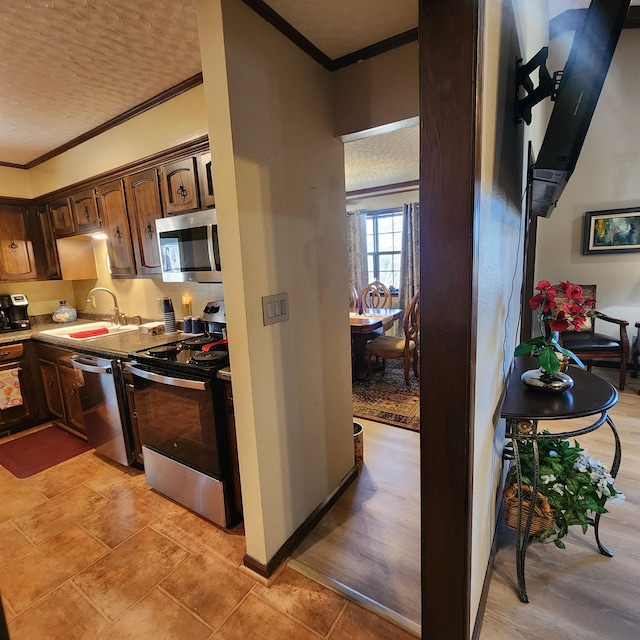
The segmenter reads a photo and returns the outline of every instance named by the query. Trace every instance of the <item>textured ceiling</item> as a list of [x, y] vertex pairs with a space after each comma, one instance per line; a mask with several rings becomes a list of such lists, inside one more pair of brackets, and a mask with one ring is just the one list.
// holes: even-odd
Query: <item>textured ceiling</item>
[[[0, 0], [0, 163], [22, 165], [30, 163], [199, 73], [201, 69], [197, 29], [196, 0]], [[418, 0], [268, 0], [268, 5], [332, 60], [417, 27]], [[351, 190], [414, 178], [401, 177], [418, 171], [404, 166], [415, 150], [407, 155], [407, 131], [395, 134], [401, 138], [400, 152], [393, 148], [393, 134], [385, 134], [380, 140], [369, 138], [348, 144], [347, 188]], [[392, 170], [392, 177], [384, 177], [384, 164]]]
[[24, 164], [104, 123], [201, 71], [195, 5], [195, 0], [0, 0], [0, 161]]
[[346, 191], [354, 191], [385, 185], [418, 180], [419, 176], [419, 126], [415, 125], [379, 135], [364, 138], [345, 144], [345, 169]]
[[418, 0], [268, 0], [267, 4], [330, 58], [335, 59], [414, 28], [418, 26]]

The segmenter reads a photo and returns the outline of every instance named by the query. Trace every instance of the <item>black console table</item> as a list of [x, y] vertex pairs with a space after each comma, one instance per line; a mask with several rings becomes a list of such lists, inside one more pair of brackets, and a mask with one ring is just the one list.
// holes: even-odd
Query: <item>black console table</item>
[[[551, 393], [529, 388], [519, 378], [524, 371], [538, 367], [537, 358], [521, 357], [515, 359], [515, 365], [508, 384], [505, 400], [502, 407], [501, 416], [506, 418], [506, 437], [512, 442], [514, 463], [516, 467], [518, 491], [518, 514], [516, 536], [516, 560], [519, 598], [523, 602], [528, 602], [525, 579], [525, 557], [527, 548], [531, 542], [530, 532], [533, 516], [533, 508], [523, 520], [522, 501], [523, 497], [519, 447], [520, 442], [531, 441], [534, 455], [534, 474], [532, 492], [533, 496], [537, 495], [539, 476], [537, 440], [548, 438], [570, 438], [594, 431], [606, 422], [614, 433], [615, 451], [610, 473], [614, 479], [619, 469], [621, 457], [621, 445], [615, 426], [607, 412], [618, 401], [618, 392], [610, 383], [589, 372], [573, 366], [567, 372], [575, 381], [574, 388], [558, 393]], [[574, 430], [547, 434], [538, 432], [538, 421], [560, 420], [593, 416], [597, 416], [591, 425]], [[599, 537], [600, 514], [596, 514], [593, 523], [597, 546], [601, 554], [612, 557], [613, 553], [601, 544]]]

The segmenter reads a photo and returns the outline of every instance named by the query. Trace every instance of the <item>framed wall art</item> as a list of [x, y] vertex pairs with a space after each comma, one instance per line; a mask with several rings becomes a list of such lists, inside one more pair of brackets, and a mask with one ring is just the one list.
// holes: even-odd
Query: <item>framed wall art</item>
[[584, 219], [582, 255], [588, 255], [601, 253], [606, 254], [625, 252], [640, 252], [640, 206], [635, 208], [618, 209], [586, 212]]

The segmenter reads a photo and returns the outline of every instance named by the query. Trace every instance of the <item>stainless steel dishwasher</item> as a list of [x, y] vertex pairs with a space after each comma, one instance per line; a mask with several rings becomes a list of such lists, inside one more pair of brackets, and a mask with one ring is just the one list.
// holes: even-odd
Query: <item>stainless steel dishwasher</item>
[[83, 354], [71, 356], [70, 363], [83, 377], [83, 389], [80, 395], [88, 443], [100, 454], [123, 465], [129, 466], [133, 461], [133, 453], [126, 425], [125, 413], [123, 409], [124, 391], [119, 360]]

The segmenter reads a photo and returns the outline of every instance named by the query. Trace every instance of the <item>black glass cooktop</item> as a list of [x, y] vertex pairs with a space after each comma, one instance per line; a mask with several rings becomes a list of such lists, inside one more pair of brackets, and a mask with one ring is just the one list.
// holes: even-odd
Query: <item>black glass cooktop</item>
[[139, 362], [158, 369], [197, 373], [214, 373], [219, 369], [228, 365], [228, 351], [226, 341], [218, 344], [222, 339], [222, 334], [210, 336], [197, 336], [143, 350], [135, 354], [135, 360]]

